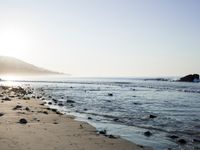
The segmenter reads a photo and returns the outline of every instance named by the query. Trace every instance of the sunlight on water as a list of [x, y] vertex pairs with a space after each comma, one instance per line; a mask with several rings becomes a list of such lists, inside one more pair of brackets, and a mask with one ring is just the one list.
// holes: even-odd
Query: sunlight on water
[[0, 81], [1, 85], [8, 86], [19, 86], [22, 84], [19, 82], [15, 82], [15, 80], [18, 80], [23, 79], [19, 76], [17, 76], [11, 75], [13, 76], [8, 75], [8, 76], [5, 75], [1, 77], [2, 81], [1, 82]]
[[0, 78], [2, 78], [2, 80], [11, 81], [17, 80], [21, 80], [22, 78], [23, 77], [12, 75], [4, 75]]

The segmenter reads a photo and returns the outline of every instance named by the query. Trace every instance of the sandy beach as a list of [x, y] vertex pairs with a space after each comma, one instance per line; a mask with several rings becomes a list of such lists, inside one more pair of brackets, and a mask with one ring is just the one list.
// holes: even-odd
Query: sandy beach
[[0, 148], [3, 150], [95, 150], [148, 150], [150, 149], [127, 141], [120, 138], [116, 138], [111, 135], [107, 135], [99, 134], [94, 127], [84, 122], [75, 121], [73, 116], [69, 116], [61, 114], [56, 110], [49, 108], [40, 100], [35, 98], [27, 98], [26, 96], [30, 91], [25, 90], [20, 87], [15, 88], [5, 87], [0, 86], [0, 97], [1, 101], [0, 106]]

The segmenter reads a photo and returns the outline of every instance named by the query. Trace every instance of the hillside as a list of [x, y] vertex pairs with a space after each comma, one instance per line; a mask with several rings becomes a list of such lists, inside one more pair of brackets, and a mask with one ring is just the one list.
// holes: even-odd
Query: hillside
[[47, 70], [42, 68], [37, 67], [31, 64], [27, 63], [23, 61], [12, 57], [0, 56], [0, 75], [35, 75], [52, 74], [59, 74], [59, 73], [52, 71]]

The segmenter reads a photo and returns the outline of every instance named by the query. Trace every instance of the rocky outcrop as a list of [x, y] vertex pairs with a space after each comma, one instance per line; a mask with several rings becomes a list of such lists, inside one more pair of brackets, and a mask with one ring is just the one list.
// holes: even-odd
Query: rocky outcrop
[[185, 76], [179, 79], [181, 80], [178, 81], [183, 82], [194, 82], [196, 79], [196, 81], [199, 80], [199, 74], [191, 74], [186, 76]]

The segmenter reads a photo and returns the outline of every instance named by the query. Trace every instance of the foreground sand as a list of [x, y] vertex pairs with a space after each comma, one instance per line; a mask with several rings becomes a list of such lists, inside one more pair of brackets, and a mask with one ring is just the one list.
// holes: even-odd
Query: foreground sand
[[[43, 105], [41, 100], [34, 99], [26, 100], [15, 98], [10, 99], [12, 100], [1, 100], [0, 107], [0, 149], [3, 150], [141, 150], [148, 149], [119, 138], [115, 139], [109, 138], [102, 135], [97, 134], [95, 128], [88, 124], [83, 122], [75, 121], [72, 116], [68, 116], [60, 114], [53, 110], [53, 111], [46, 106]], [[19, 119], [25, 118], [27, 121], [26, 125], [19, 123]]]

